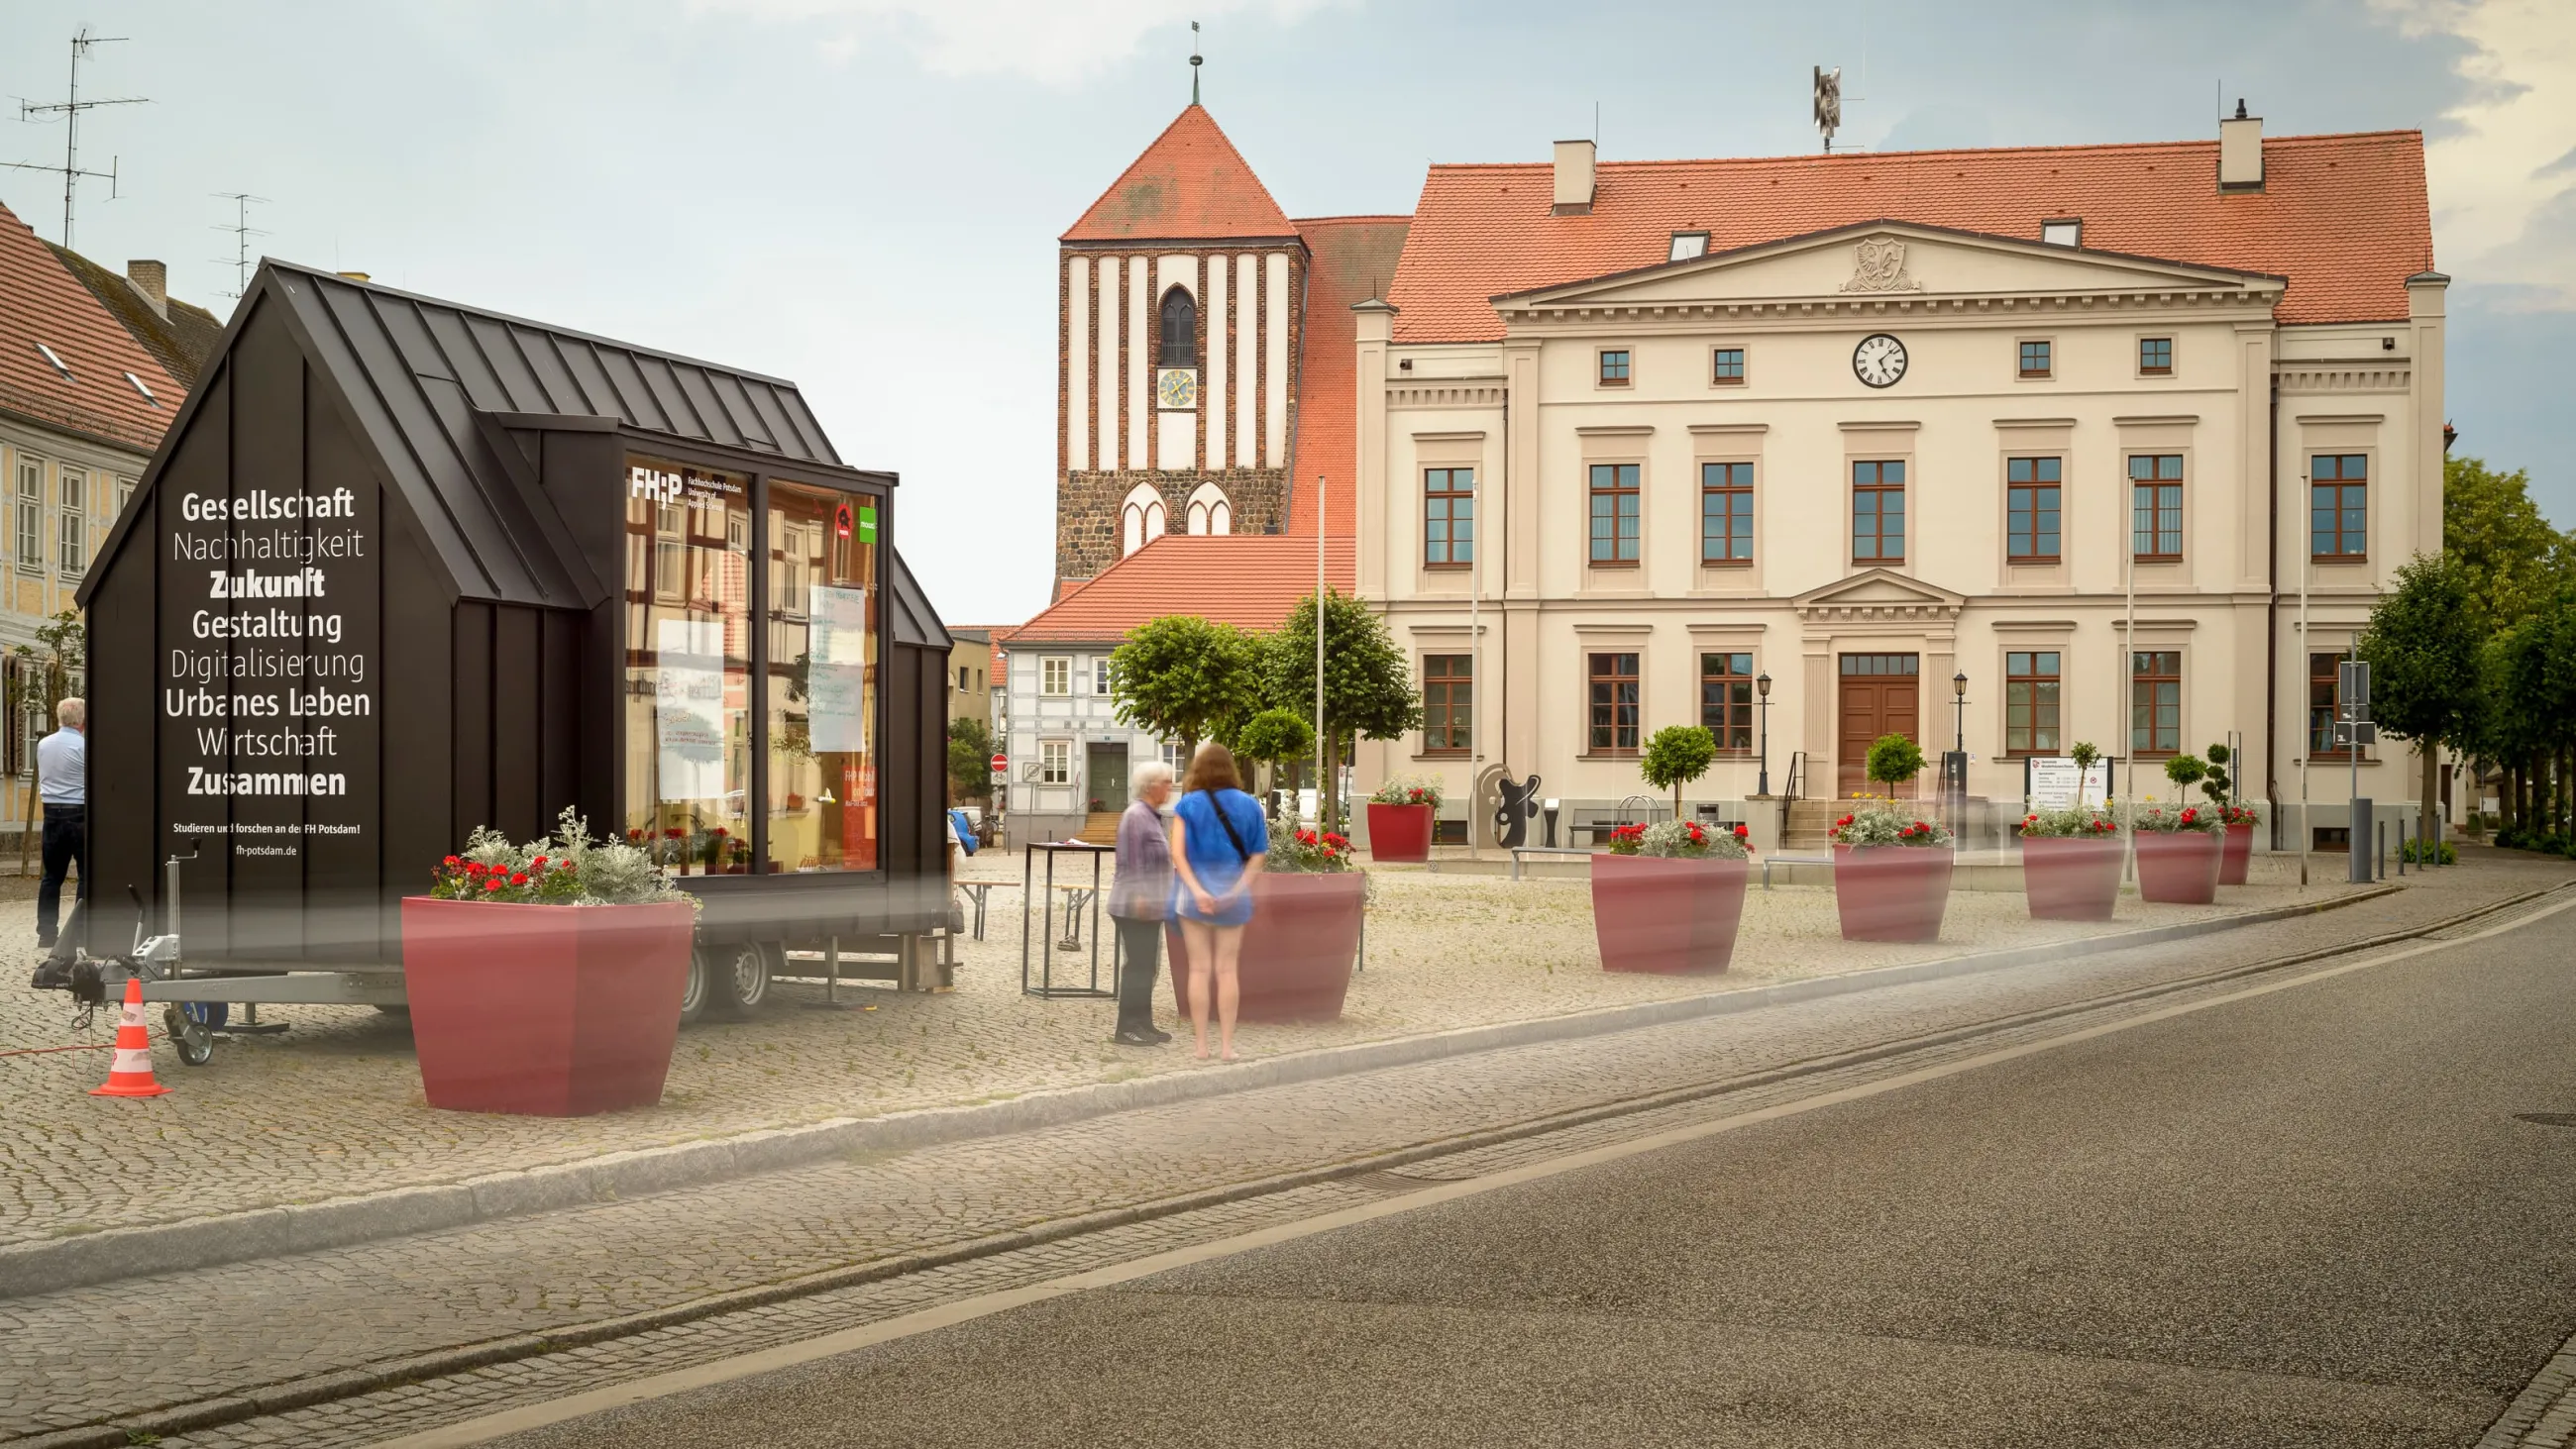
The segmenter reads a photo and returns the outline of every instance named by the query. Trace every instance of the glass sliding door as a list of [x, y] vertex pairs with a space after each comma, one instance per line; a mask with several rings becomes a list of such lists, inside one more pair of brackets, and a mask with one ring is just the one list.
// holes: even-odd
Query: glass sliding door
[[874, 497], [772, 480], [767, 491], [768, 665], [761, 692], [768, 737], [766, 873], [877, 870], [880, 846], [878, 702], [883, 599], [877, 541], [878, 508]]
[[751, 525], [749, 477], [629, 454], [624, 601], [626, 614], [624, 826], [630, 839], [649, 843], [659, 861], [680, 875], [747, 873], [750, 867], [750, 785]]

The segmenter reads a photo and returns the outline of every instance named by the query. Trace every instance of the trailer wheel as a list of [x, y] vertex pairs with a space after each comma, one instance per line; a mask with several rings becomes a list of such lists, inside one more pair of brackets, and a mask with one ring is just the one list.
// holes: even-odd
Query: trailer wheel
[[185, 1011], [179, 1003], [172, 1002], [165, 1009], [165, 1031], [183, 1064], [192, 1067], [205, 1065], [210, 1059], [212, 1047], [211, 1026]]
[[710, 995], [713, 1005], [725, 1015], [736, 1017], [747, 1016], [765, 1002], [769, 994], [772, 973], [769, 955], [756, 944], [745, 942], [718, 947], [711, 955]]
[[700, 945], [692, 950], [688, 971], [686, 975], [679, 1019], [682, 1025], [695, 1023], [705, 1016], [713, 993], [712, 986], [718, 971], [710, 959], [710, 948]]

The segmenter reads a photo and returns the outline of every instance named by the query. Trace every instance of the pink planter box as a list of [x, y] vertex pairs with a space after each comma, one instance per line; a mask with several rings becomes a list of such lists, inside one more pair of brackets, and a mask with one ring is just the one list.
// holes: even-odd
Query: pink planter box
[[[1357, 957], [1367, 881], [1362, 873], [1264, 873], [1253, 881], [1254, 914], [1244, 930], [1239, 968], [1240, 1000], [1237, 1020], [1249, 1022], [1329, 1021], [1339, 1019]], [[1181, 932], [1177, 922], [1167, 927], [1173, 994], [1178, 1015], [1186, 1020], [1190, 1013], [1190, 984]]]
[[2253, 826], [2250, 822], [2225, 826], [2223, 854], [2219, 882], [2223, 885], [2245, 885], [2248, 881]]
[[2141, 831], [2134, 833], [2140, 895], [2146, 901], [2180, 904], [2208, 904], [2214, 902], [2222, 862], [2223, 842], [2219, 834], [2202, 830], [2164, 831]]
[[1908, 942], [1929, 942], [1937, 939], [1949, 891], [1954, 852], [1951, 848], [1895, 845], [1857, 847], [1834, 845], [1836, 901], [1844, 939]]
[[430, 1105], [441, 1109], [555, 1116], [583, 1115], [658, 1104], [673, 1051], [695, 927], [695, 911], [685, 902], [589, 907], [456, 901], [413, 896], [402, 900], [405, 984], [425, 1094]]
[[1591, 857], [1591, 889], [1597, 939], [1604, 971], [1667, 974], [1724, 972], [1728, 967], [1739, 926], [1750, 865], [1745, 861], [1603, 854]]
[[1395, 805], [1371, 802], [1367, 806], [1370, 854], [1374, 860], [1386, 863], [1419, 863], [1429, 860], [1434, 810], [1429, 805]]
[[2111, 920], [2119, 886], [2124, 848], [2122, 838], [2116, 834], [2093, 836], [2026, 836], [2020, 841], [2029, 914], [2036, 919], [2103, 921]]

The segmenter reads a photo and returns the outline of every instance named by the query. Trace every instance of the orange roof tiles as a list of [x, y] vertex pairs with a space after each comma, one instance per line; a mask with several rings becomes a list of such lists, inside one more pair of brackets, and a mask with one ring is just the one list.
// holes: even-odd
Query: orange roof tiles
[[[0, 408], [147, 454], [157, 447], [188, 390], [122, 326], [24, 222], [0, 205]], [[39, 350], [39, 343], [52, 350], [70, 370], [67, 380]], [[142, 380], [158, 400], [157, 408], [127, 380], [128, 371]]]
[[[1409, 217], [1363, 216], [1298, 220], [1295, 224], [1311, 255], [1297, 389], [1289, 535], [1315, 536], [1317, 475], [1323, 474], [1327, 532], [1335, 537], [1350, 538], [1356, 531], [1356, 351], [1354, 303], [1382, 293], [1394, 277], [1409, 223]], [[1346, 591], [1353, 587], [1353, 577], [1343, 576], [1332, 581]]]
[[1295, 234], [1295, 227], [1203, 106], [1193, 103], [1182, 111], [1061, 238], [1065, 242], [1234, 238], [1285, 238]]
[[1492, 341], [1505, 332], [1489, 298], [1664, 263], [1672, 231], [1708, 230], [1712, 253], [1884, 218], [2037, 240], [2043, 218], [2082, 218], [2085, 247], [2281, 275], [2291, 282], [2276, 315], [2284, 323], [2398, 320], [2409, 314], [2403, 279], [2434, 265], [2420, 131], [2272, 138], [2264, 142], [2265, 186], [2261, 192], [2220, 194], [2215, 141], [1601, 164], [1590, 215], [1554, 216], [1549, 164], [1432, 166], [1391, 289], [1397, 341]]
[[[1154, 540], [1097, 575], [1078, 592], [1048, 608], [1019, 629], [996, 637], [995, 647], [1014, 649], [1037, 643], [1104, 643], [1119, 640], [1140, 624], [1165, 615], [1190, 614], [1252, 630], [1276, 629], [1299, 601], [1315, 592], [1316, 540], [1279, 535], [1168, 535]], [[1325, 541], [1327, 571], [1334, 580], [1349, 580], [1354, 570], [1353, 544], [1346, 536]]]

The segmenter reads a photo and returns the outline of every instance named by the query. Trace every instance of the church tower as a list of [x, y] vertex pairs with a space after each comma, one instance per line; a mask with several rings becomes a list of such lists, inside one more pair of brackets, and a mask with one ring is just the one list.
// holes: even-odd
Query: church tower
[[1305, 240], [1205, 109], [1193, 101], [1060, 239], [1059, 467], [1056, 564], [1058, 578], [1090, 578], [1163, 532], [1207, 534], [1285, 532], [1290, 502], [1289, 474], [1310, 255]]

